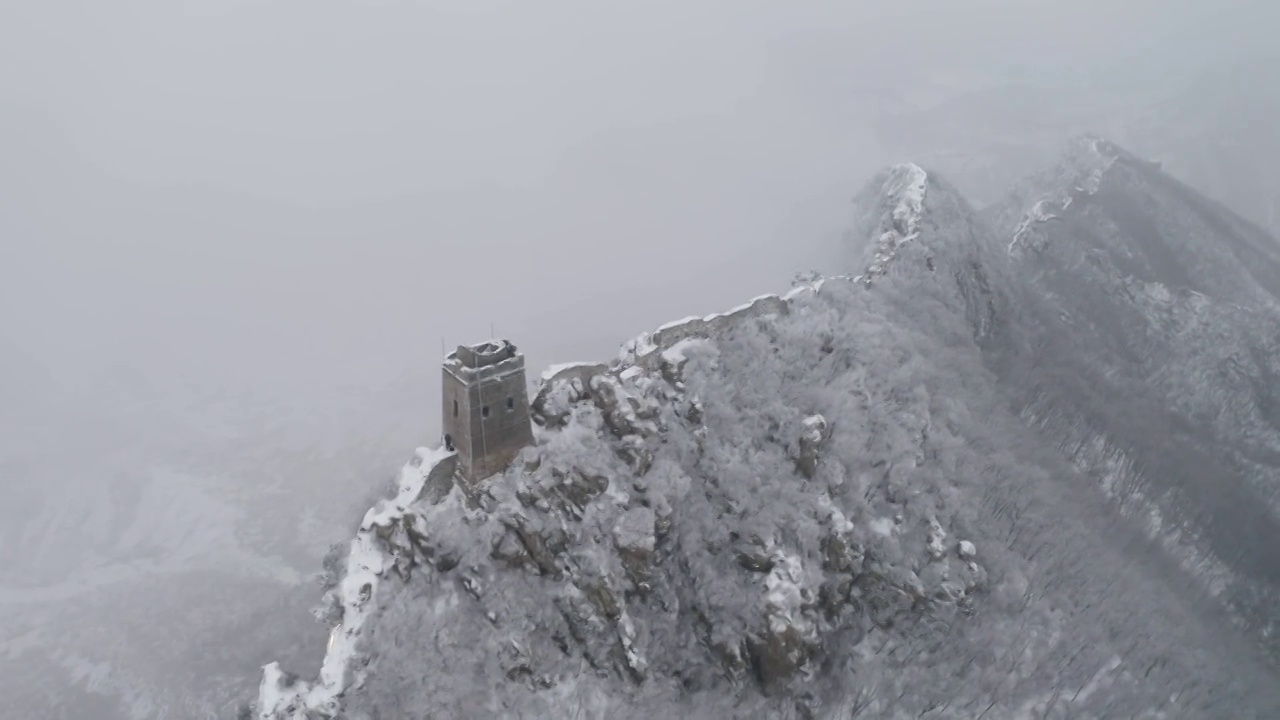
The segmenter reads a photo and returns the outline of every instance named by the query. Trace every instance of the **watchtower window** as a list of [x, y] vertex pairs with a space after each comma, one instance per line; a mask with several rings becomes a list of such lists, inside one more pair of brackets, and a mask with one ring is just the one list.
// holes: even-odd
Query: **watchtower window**
[[488, 418], [490, 414], [489, 407], [487, 406], [482, 406], [482, 417], [484, 418]]
[[506, 399], [506, 407], [507, 411], [514, 411], [514, 400], [511, 396]]
[[453, 401], [453, 416], [458, 418], [459, 412], [459, 403], [455, 398]]

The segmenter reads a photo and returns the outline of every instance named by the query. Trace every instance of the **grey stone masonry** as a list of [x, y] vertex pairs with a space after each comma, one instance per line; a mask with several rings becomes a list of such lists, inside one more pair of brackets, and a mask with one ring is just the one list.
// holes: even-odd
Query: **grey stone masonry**
[[458, 475], [472, 485], [505, 469], [523, 448], [533, 443], [524, 359], [515, 346], [506, 340], [493, 340], [479, 344], [459, 347], [445, 358], [443, 369], [442, 413], [446, 445], [457, 451]]

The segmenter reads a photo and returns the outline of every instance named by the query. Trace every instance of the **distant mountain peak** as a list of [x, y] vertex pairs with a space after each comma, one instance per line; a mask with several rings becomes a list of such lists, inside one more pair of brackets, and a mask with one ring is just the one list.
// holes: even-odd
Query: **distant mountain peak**
[[1139, 161], [1137, 157], [1110, 141], [1096, 134], [1088, 133], [1071, 138], [1060, 154], [1058, 162], [1047, 170], [1032, 176], [1017, 186], [1011, 196], [1012, 204], [1002, 213], [1007, 218], [1011, 215], [1021, 215], [1014, 225], [1007, 249], [1009, 255], [1016, 256], [1035, 243], [1037, 227], [1056, 219], [1081, 197], [1093, 195], [1098, 192], [1106, 175], [1117, 161]]
[[868, 283], [874, 278], [882, 276], [897, 253], [899, 247], [918, 238], [921, 230], [925, 201], [928, 190], [929, 176], [920, 166], [910, 163], [903, 163], [891, 167], [880, 176], [884, 178], [876, 195], [877, 205], [880, 209], [873, 234], [873, 252], [870, 262], [861, 277], [862, 281]]
[[989, 254], [978, 239], [986, 236], [976, 212], [957, 189], [944, 178], [913, 163], [902, 163], [884, 169], [873, 178], [854, 199], [853, 223], [845, 241], [849, 267], [861, 282], [867, 284], [904, 266], [923, 268], [930, 272]]
[[1031, 262], [1045, 251], [1073, 256], [1078, 262], [1101, 263], [1113, 273], [1148, 283], [1159, 283], [1173, 289], [1184, 288], [1245, 307], [1274, 304], [1280, 297], [1280, 248], [1266, 232], [1165, 172], [1159, 162], [1146, 160], [1097, 135], [1082, 135], [1069, 142], [1054, 166], [1019, 183], [1004, 202], [993, 207], [989, 218], [1014, 263]]

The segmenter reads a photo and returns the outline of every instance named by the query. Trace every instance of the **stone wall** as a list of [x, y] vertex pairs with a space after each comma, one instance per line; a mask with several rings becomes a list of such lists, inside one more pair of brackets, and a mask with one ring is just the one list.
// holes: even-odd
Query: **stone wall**
[[624, 365], [636, 365], [655, 370], [661, 362], [662, 353], [684, 340], [694, 338], [714, 339], [748, 319], [773, 317], [790, 314], [793, 300], [802, 295], [819, 292], [824, 282], [854, 279], [844, 276], [822, 280], [813, 283], [802, 285], [783, 295], [763, 295], [726, 312], [700, 317], [691, 317], [664, 325], [652, 332], [643, 334], [625, 345], [618, 360]]
[[503, 470], [519, 453], [521, 449], [533, 443], [523, 355], [515, 355], [493, 365], [472, 370], [456, 362], [446, 362], [443, 368], [442, 425], [445, 434], [449, 436], [458, 454], [458, 472], [466, 480], [473, 483]]

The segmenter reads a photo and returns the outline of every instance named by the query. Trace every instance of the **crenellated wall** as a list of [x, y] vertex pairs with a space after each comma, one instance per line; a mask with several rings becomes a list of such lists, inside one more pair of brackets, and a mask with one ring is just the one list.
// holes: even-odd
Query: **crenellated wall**
[[745, 320], [785, 315], [791, 313], [791, 302], [800, 295], [818, 292], [824, 280], [812, 284], [800, 286], [783, 296], [773, 294], [760, 296], [745, 304], [736, 307], [726, 312], [699, 317], [693, 316], [661, 326], [655, 331], [643, 334], [623, 346], [619, 359], [620, 366], [637, 365], [653, 370], [660, 364], [662, 353], [687, 339], [696, 338], [714, 339]]
[[839, 275], [800, 285], [783, 295], [763, 295], [725, 312], [700, 317], [692, 316], [666, 324], [651, 332], [644, 333], [623, 345], [618, 357], [611, 364], [578, 362], [553, 366], [542, 374], [539, 388], [531, 405], [536, 423], [558, 415], [550, 408], [555, 402], [552, 396], [558, 393], [578, 394], [589, 392], [593, 378], [606, 375], [619, 376], [634, 366], [653, 371], [661, 369], [664, 353], [688, 339], [715, 339], [726, 334], [745, 321], [783, 316], [792, 312], [794, 301], [802, 296], [819, 293], [826, 282], [850, 282], [866, 284], [865, 276]]

